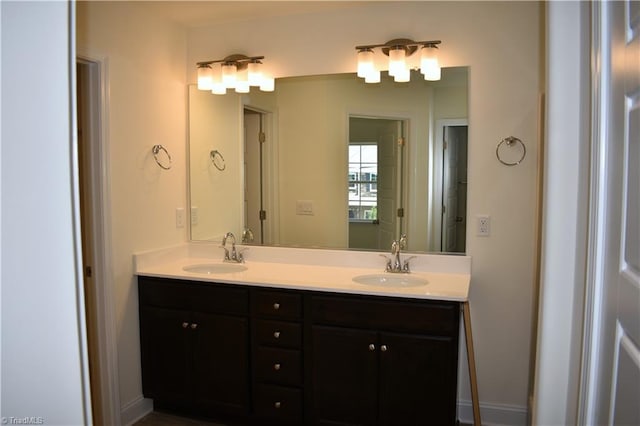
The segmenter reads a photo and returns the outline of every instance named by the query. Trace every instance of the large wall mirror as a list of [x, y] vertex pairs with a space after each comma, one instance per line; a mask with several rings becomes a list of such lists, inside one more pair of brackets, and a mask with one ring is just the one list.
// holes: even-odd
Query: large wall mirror
[[416, 73], [409, 83], [394, 83], [391, 79], [371, 86], [352, 74], [279, 78], [274, 92], [216, 95], [189, 86], [189, 190], [191, 210], [191, 239], [195, 241], [216, 241], [230, 230], [247, 244], [323, 248], [387, 250], [402, 232], [408, 234], [408, 250], [418, 252], [465, 252], [466, 231], [468, 67], [443, 68], [441, 81], [427, 82]]

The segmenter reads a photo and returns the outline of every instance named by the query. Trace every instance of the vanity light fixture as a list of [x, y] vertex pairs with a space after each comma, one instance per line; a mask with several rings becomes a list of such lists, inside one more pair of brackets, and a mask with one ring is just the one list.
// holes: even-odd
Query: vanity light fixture
[[240, 54], [234, 54], [219, 60], [205, 61], [197, 63], [197, 78], [199, 90], [208, 90], [215, 94], [226, 94], [228, 89], [232, 89], [239, 93], [248, 93], [251, 87], [259, 87], [261, 91], [274, 91], [274, 78], [270, 76], [264, 71], [262, 61], [265, 56], [255, 56], [251, 57]]
[[[382, 44], [356, 46], [357, 54], [357, 73], [358, 77], [364, 78], [366, 83], [380, 83], [380, 69], [376, 68], [374, 49], [379, 48], [388, 58], [388, 74], [393, 77], [395, 82], [408, 82], [410, 78], [410, 70], [419, 68], [425, 80], [433, 81], [440, 80], [441, 71], [438, 59], [438, 45], [441, 44], [441, 40], [418, 41], [407, 39], [395, 39]], [[411, 56], [420, 48], [420, 54], [413, 57]], [[419, 63], [414, 63], [413, 58], [419, 58]]]

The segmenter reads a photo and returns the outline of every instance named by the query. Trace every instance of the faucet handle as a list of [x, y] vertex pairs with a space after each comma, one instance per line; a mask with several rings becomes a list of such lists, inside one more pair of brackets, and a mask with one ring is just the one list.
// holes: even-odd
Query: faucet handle
[[384, 254], [379, 254], [379, 255], [387, 260], [386, 266], [385, 269], [386, 272], [390, 272], [392, 269], [392, 259], [388, 256]]
[[233, 259], [239, 263], [244, 263], [244, 259], [243, 252], [244, 252], [250, 249], [245, 247], [238, 250], [237, 250], [235, 259]]
[[416, 258], [416, 256], [411, 256], [407, 258], [406, 257], [403, 263], [403, 267], [402, 268], [403, 272], [408, 273], [410, 272], [409, 261], [414, 258]]

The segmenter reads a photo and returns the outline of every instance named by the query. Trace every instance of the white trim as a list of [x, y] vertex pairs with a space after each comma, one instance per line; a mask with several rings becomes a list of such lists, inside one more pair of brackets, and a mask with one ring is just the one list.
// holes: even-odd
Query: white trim
[[[523, 426], [527, 424], [527, 407], [501, 404], [480, 403], [481, 418], [483, 426], [500, 426], [504, 425], [513, 426]], [[459, 400], [457, 405], [458, 409], [458, 419], [460, 423], [473, 424], [473, 413], [471, 401], [463, 400]]]
[[144, 398], [141, 394], [138, 397], [123, 407], [120, 415], [122, 424], [124, 426], [129, 426], [141, 419], [145, 416], [153, 411], [153, 399]]
[[108, 61], [106, 57], [88, 54], [78, 48], [77, 60], [96, 65], [98, 75], [95, 75], [95, 68], [91, 72], [91, 78], [98, 78], [99, 92], [98, 111], [92, 110], [91, 129], [92, 137], [100, 141], [91, 148], [91, 182], [93, 198], [93, 208], [94, 260], [93, 258], [98, 336], [99, 364], [102, 402], [103, 424], [117, 426], [121, 424], [118, 368], [117, 337], [113, 293], [108, 283], [114, 282], [113, 277], [111, 252], [112, 244], [111, 240], [112, 230], [110, 216], [110, 183], [108, 178], [109, 164], [109, 149], [108, 114], [109, 96]]

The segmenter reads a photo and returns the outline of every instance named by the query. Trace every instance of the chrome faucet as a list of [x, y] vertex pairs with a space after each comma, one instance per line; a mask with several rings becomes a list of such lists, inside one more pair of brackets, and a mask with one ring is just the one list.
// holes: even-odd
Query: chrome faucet
[[[236, 251], [236, 240], [234, 234], [231, 232], [227, 232], [222, 240], [222, 244], [220, 247], [224, 249], [224, 257], [223, 261], [227, 262], [242, 263], [244, 262], [244, 257], [243, 259], [242, 251]], [[227, 239], [231, 239], [231, 252], [226, 247]]]
[[402, 263], [400, 253], [401, 255], [401, 250], [406, 248], [407, 238], [406, 234], [402, 234], [399, 240], [393, 240], [391, 247], [391, 253], [392, 257], [390, 258], [384, 255], [381, 255], [387, 259], [385, 271], [393, 273], [410, 273], [409, 260], [413, 258], [413, 256], [406, 259]]

